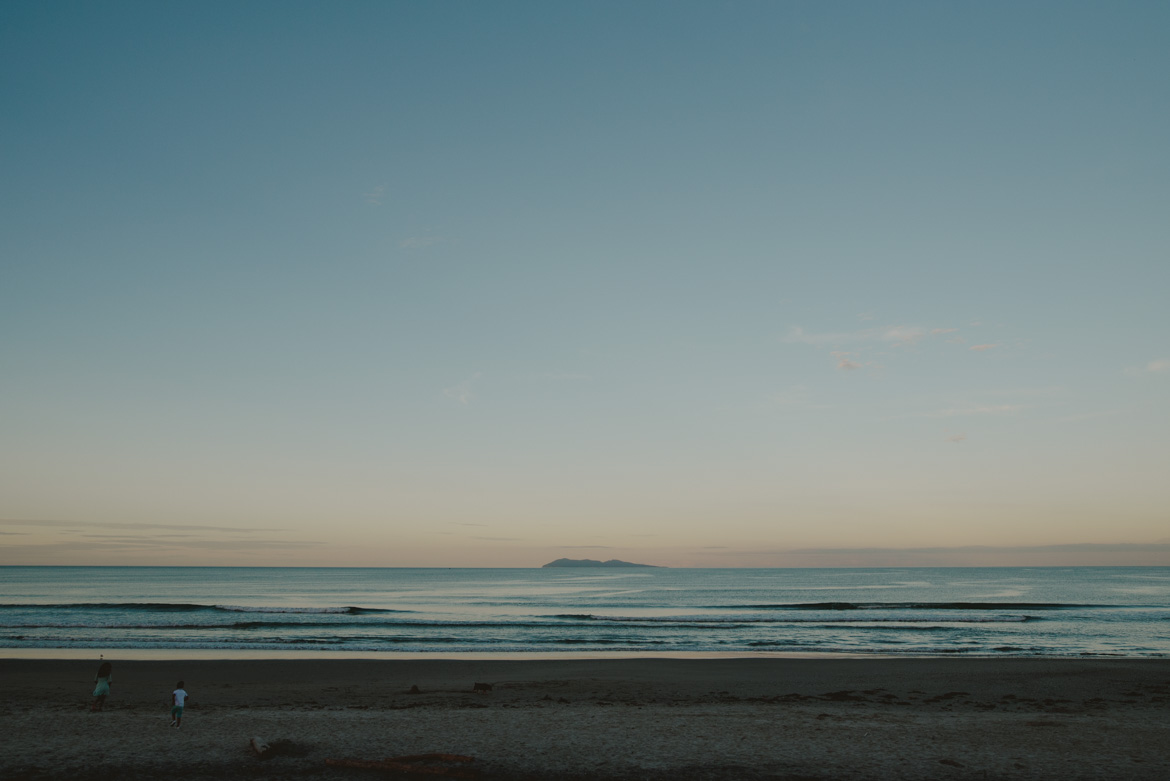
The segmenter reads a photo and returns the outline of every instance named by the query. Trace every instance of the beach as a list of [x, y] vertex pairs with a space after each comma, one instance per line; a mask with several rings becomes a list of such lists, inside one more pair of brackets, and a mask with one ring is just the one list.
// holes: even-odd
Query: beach
[[[433, 752], [474, 756], [465, 766], [486, 779], [757, 779], [985, 779], [1170, 778], [1170, 660], [894, 658], [542, 659], [257, 659], [120, 661], [113, 657], [113, 686], [105, 712], [88, 712], [96, 662], [61, 659], [8, 659], [0, 662], [0, 776], [7, 779], [264, 778], [362, 779], [396, 777], [385, 771], [328, 765], [326, 759], [374, 760]], [[169, 727], [170, 692], [181, 678], [190, 696], [181, 731]], [[276, 747], [275, 756], [261, 761], [249, 748], [253, 735]], [[475, 683], [492, 684], [488, 693], [473, 693]]]

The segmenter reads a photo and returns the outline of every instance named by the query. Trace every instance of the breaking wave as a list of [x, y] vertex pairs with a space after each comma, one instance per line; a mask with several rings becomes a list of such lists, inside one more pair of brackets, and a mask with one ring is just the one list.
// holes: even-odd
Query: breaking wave
[[382, 613], [403, 613], [414, 612], [389, 609], [352, 606], [324, 607], [254, 606], [182, 603], [129, 602], [127, 603], [71, 603], [49, 604], [0, 604], [0, 610], [16, 610], [45, 609], [101, 611], [110, 610], [176, 613], [185, 612], [215, 611], [235, 613], [338, 614], [356, 615]]

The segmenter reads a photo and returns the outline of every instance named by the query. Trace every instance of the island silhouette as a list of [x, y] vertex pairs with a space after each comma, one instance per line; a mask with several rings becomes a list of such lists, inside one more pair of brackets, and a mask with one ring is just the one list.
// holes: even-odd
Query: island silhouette
[[628, 562], [615, 559], [604, 561], [589, 559], [577, 559], [561, 558], [546, 564], [541, 568], [570, 567], [628, 567], [661, 568], [655, 565]]

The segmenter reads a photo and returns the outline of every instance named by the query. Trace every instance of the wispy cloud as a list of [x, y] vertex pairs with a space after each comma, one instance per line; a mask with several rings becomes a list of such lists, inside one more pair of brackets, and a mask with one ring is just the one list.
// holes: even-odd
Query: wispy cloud
[[240, 533], [271, 532], [283, 531], [277, 528], [217, 526], [209, 525], [124, 522], [81, 521], [63, 520], [0, 519], [0, 525], [24, 527], [53, 527], [73, 530], [92, 528], [141, 530], [154, 529], [207, 531]]
[[1154, 374], [1161, 374], [1170, 373], [1170, 359], [1162, 358], [1151, 360], [1141, 367], [1130, 367], [1125, 370], [1126, 374], [1132, 376], [1138, 376]]
[[882, 368], [880, 364], [866, 358], [864, 353], [876, 350], [878, 355], [897, 348], [909, 348], [930, 337], [950, 334], [958, 330], [954, 328], [927, 328], [916, 325], [897, 324], [880, 327], [871, 327], [854, 330], [825, 332], [811, 332], [800, 326], [792, 326], [782, 338], [783, 343], [802, 344], [818, 347], [835, 348], [830, 354], [835, 360], [837, 369], [848, 372], [864, 368]]
[[[2, 552], [11, 560], [23, 560], [28, 554], [93, 553], [129, 553], [195, 551], [220, 551], [234, 553], [244, 551], [238, 540], [163, 540], [145, 536], [128, 539], [102, 540], [92, 539], [76, 539], [60, 542], [6, 546]], [[262, 550], [298, 550], [322, 546], [325, 542], [263, 539], [250, 539], [245, 551], [250, 554]]]
[[370, 205], [381, 205], [385, 191], [385, 185], [378, 185], [364, 195], [365, 202]]
[[[88, 533], [76, 533], [77, 537], [84, 538], [115, 541], [113, 540], [132, 541], [145, 539], [143, 535], [120, 534], [111, 534], [99, 532], [92, 532]], [[150, 534], [149, 538], [153, 540], [164, 540], [193, 539], [199, 536], [195, 534], [181, 533], [163, 533], [161, 534]]]
[[912, 344], [917, 342], [922, 339], [925, 334], [924, 329], [917, 327], [901, 326], [884, 329], [881, 335], [881, 340], [887, 342], [892, 342], [898, 344]]
[[[1170, 559], [1170, 544], [1156, 542], [1152, 543], [1087, 543], [1004, 546], [982, 545], [921, 547], [816, 547], [781, 549], [752, 548], [721, 551], [698, 551], [700, 555], [738, 560], [753, 559], [756, 566], [998, 566], [1011, 565], [1043, 566], [1050, 565], [1154, 564], [1164, 566]], [[893, 588], [897, 586], [878, 586], [878, 588]]]
[[967, 440], [967, 435], [964, 433], [958, 433], [956, 434], [948, 435], [945, 439], [945, 441], [955, 443], [961, 442]]
[[26, 536], [19, 544], [5, 544], [0, 550], [4, 563], [50, 563], [62, 556], [81, 554], [91, 561], [120, 561], [149, 562], [155, 560], [180, 558], [190, 562], [192, 556], [219, 554], [234, 557], [241, 555], [251, 556], [259, 552], [284, 553], [311, 549], [326, 545], [323, 541], [290, 539], [276, 535], [282, 529], [193, 524], [81, 521], [54, 519], [3, 519], [0, 525], [36, 530], [27, 532], [0, 532], [1, 534]]
[[946, 547], [896, 548], [814, 548], [792, 549], [788, 553], [833, 554], [848, 553], [852, 554], [865, 553], [927, 553], [974, 552], [1042, 552], [1059, 553], [1082, 552], [1141, 552], [1170, 551], [1170, 544], [1146, 543], [1084, 543], [1080, 544], [1063, 544], [1024, 546], [985, 546], [981, 545]]
[[837, 360], [837, 368], [848, 371], [859, 369], [863, 366], [852, 359], [854, 353], [839, 351], [834, 351], [830, 354]]
[[977, 351], [981, 351], [979, 352], [990, 350], [1000, 346], [999, 344], [995, 343], [991, 343], [989, 344], [984, 344], [972, 345], [968, 350]]
[[447, 397], [455, 400], [466, 406], [474, 397], [473, 387], [476, 380], [480, 378], [481, 374], [477, 372], [470, 378], [465, 380], [454, 386], [443, 389], [443, 395]]

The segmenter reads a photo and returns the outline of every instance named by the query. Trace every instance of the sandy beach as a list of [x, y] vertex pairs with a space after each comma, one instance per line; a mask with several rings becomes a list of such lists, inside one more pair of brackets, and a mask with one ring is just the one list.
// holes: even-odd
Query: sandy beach
[[[305, 660], [114, 661], [114, 684], [105, 712], [88, 712], [95, 665], [84, 661], [8, 659], [1, 662], [0, 777], [10, 779], [217, 778], [294, 778], [363, 779], [393, 777], [385, 771], [329, 766], [325, 759], [379, 760], [395, 756], [435, 752], [475, 756], [471, 767], [484, 779], [625, 778], [784, 779], [1170, 778], [1170, 660], [933, 659]], [[191, 697], [181, 732], [169, 727], [169, 693], [181, 677]], [[250, 753], [249, 739], [257, 735], [278, 747], [275, 757], [262, 761]], [[472, 693], [476, 682], [493, 684], [490, 694]]]

